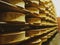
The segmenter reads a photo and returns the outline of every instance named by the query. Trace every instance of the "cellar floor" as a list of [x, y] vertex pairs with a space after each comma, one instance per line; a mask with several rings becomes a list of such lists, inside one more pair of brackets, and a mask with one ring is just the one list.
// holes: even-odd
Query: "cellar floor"
[[49, 45], [60, 45], [60, 32], [56, 34], [55, 38], [51, 41]]

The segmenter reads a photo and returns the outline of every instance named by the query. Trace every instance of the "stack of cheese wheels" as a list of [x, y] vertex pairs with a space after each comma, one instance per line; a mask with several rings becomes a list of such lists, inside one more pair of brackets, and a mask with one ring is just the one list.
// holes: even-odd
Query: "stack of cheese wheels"
[[1, 16], [1, 20], [0, 21], [16, 21], [21, 22], [25, 22], [25, 14], [16, 12], [5, 12], [0, 14], [3, 16]]

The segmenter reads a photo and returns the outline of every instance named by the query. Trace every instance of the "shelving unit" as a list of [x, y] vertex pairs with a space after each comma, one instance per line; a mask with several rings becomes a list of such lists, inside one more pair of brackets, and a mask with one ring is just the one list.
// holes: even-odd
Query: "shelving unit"
[[3, 45], [43, 45], [43, 43], [48, 41], [48, 39], [52, 38], [52, 36], [56, 35], [58, 33], [57, 28], [58, 28], [57, 25], [56, 15], [54, 11], [55, 10], [53, 4], [51, 0], [8, 0], [10, 1], [6, 0], [1, 0], [0, 3], [0, 33], [1, 39], [0, 44]]

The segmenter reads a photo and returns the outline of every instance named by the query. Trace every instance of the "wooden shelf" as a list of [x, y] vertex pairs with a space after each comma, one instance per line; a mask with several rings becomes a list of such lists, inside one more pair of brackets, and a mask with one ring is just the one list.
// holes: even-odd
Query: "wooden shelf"
[[[14, 43], [22, 44], [26, 44], [27, 42], [30, 43], [36, 43], [41, 41], [39, 40], [38, 39], [42, 39], [41, 38], [41, 36], [39, 36], [43, 34], [42, 32], [42, 34], [39, 34], [35, 36], [29, 37], [25, 37], [23, 40], [16, 42], [15, 41], [9, 42], [9, 44]], [[56, 27], [52, 27], [54, 28], [50, 28], [50, 30], [46, 30], [44, 33], [44, 35], [46, 33], [47, 33], [53, 30], [52, 34], [53, 33], [57, 32], [55, 31], [54, 31]], [[48, 41], [46, 40], [40, 40], [43, 42]], [[39, 38], [37, 39], [37, 36]], [[34, 39], [33, 40], [33, 41], [30, 40]], [[51, 33], [49, 33], [49, 34], [50, 34]], [[45, 36], [46, 36], [47, 35], [45, 35]], [[43, 35], [43, 37], [44, 37], [44, 36]], [[47, 37], [47, 39], [48, 39], [48, 38]]]
[[55, 28], [56, 30], [56, 27], [52, 27], [52, 28], [40, 29], [33, 30], [27, 31], [27, 34], [25, 34], [29, 37], [32, 37], [44, 34], [45, 33], [47, 33], [54, 30]]
[[0, 12], [18, 12], [23, 13], [27, 13], [29, 12], [24, 9], [24, 8], [11, 4], [4, 1], [0, 1]]
[[[22, 40], [20, 43], [20, 44], [30, 44], [30, 43], [36, 43], [42, 41], [42, 40], [38, 40], [41, 39], [41, 37], [45, 37], [40, 35], [40, 34], [39, 35], [33, 36], [32, 37], [27, 37], [27, 40]], [[55, 29], [53, 28], [47, 31], [44, 34], [47, 33], [53, 30], [54, 31]], [[46, 40], [43, 41], [44, 43]], [[33, 41], [31, 41], [33, 39]], [[46, 35], [45, 35], [46, 36]], [[37, 38], [38, 37], [38, 38]], [[27, 43], [28, 42], [28, 43]]]
[[[33, 45], [37, 44], [35, 45], [39, 44], [38, 45], [43, 43], [44, 42], [48, 41], [48, 39], [52, 37], [57, 31], [57, 27], [56, 16], [54, 10], [54, 8], [51, 1], [49, 0], [44, 0], [46, 1], [40, 0], [19, 0], [24, 2], [24, 6], [25, 8], [22, 7], [18, 5], [16, 5], [14, 4], [18, 2], [18, 1], [14, 3], [14, 1], [11, 1], [11, 3], [7, 0], [6, 1], [2, 0], [4, 1], [1, 0], [0, 3], [0, 13], [4, 13], [12, 12], [23, 13], [21, 14], [17, 14], [20, 15], [24, 14], [25, 17], [22, 16], [21, 19], [20, 17], [18, 18], [19, 20], [16, 21], [16, 20], [11, 21], [9, 20], [8, 21], [3, 19], [6, 19], [6, 18], [9, 19], [7, 17], [10, 17], [7, 13], [7, 15], [9, 16], [5, 17], [1, 14], [2, 16], [2, 18], [0, 18], [1, 19], [3, 20], [1, 20], [0, 21], [0, 30], [1, 34], [0, 32], [1, 35], [0, 36], [5, 37], [3, 36], [8, 36], [9, 34], [10, 37], [8, 38], [12, 37], [10, 35], [14, 35], [14, 34], [19, 36], [17, 37], [18, 36], [14, 36], [18, 38], [17, 39], [12, 41], [7, 44], [10, 44], [15, 43], [21, 45]], [[23, 35], [24, 34], [24, 38], [23, 36], [24, 39], [20, 40], [20, 36], [23, 37], [21, 35]], [[26, 31], [24, 33], [22, 31]], [[13, 17], [11, 15], [12, 19]], [[14, 13], [13, 16], [15, 15]], [[22, 34], [20, 35], [18, 34]], [[22, 20], [24, 21], [21, 21]]]
[[[6, 33], [10, 33], [22, 31], [35, 30], [39, 30], [43, 28], [44, 29], [45, 29], [47, 25], [50, 26], [55, 26], [57, 24], [53, 24], [47, 23], [46, 26], [39, 24], [41, 25], [32, 24], [21, 22], [0, 22], [0, 26], [1, 34]], [[45, 27], [43, 27], [43, 26], [44, 26]]]
[[1, 34], [5, 33], [3, 34], [7, 33], [5, 34], [10, 33], [23, 31], [27, 29], [31, 29], [30, 28], [29, 24], [22, 22], [14, 22], [16, 21], [12, 22], [11, 21], [9, 22], [0, 22], [0, 34]]

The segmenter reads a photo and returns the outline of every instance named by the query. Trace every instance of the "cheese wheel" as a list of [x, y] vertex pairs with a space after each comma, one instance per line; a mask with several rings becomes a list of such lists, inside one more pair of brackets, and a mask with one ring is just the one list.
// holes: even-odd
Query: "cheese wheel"
[[1, 15], [1, 20], [0, 21], [14, 21], [25, 22], [25, 14], [21, 13], [13, 12], [5, 12], [1, 14], [2, 16]]

